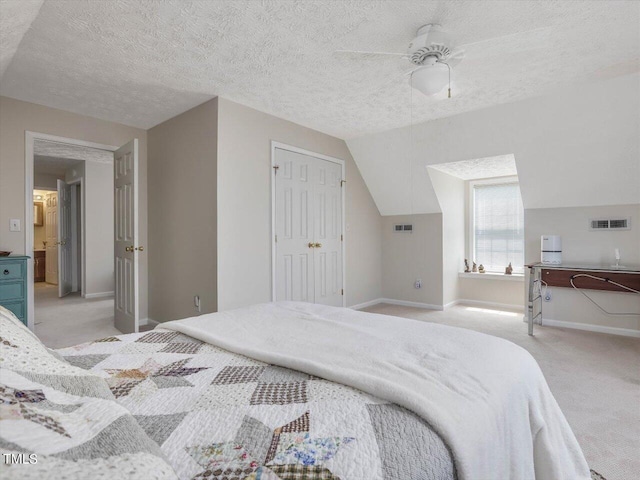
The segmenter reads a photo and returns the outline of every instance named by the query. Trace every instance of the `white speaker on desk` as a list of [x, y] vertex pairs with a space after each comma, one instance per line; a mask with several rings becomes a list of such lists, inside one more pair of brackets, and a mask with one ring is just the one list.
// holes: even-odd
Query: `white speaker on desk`
[[562, 263], [562, 240], [560, 236], [554, 235], [541, 235], [541, 263], [551, 265], [558, 265]]

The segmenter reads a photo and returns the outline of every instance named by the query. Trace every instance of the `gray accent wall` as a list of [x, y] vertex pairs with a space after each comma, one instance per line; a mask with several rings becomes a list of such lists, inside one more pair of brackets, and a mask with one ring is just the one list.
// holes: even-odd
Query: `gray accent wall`
[[202, 313], [215, 312], [218, 306], [217, 281], [217, 185], [218, 99], [215, 98], [158, 125], [148, 131], [149, 145], [149, 253], [150, 263], [149, 296], [149, 315], [151, 319], [161, 322], [193, 316], [199, 314], [194, 302], [194, 295], [200, 296]]

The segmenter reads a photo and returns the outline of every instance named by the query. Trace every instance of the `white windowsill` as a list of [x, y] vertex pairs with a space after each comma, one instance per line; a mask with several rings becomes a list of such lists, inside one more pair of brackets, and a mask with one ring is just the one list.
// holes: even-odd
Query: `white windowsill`
[[488, 272], [484, 273], [464, 272], [459, 272], [459, 278], [470, 278], [488, 280], [513, 281], [520, 282], [524, 282], [524, 274], [513, 274], [509, 275], [502, 273]]

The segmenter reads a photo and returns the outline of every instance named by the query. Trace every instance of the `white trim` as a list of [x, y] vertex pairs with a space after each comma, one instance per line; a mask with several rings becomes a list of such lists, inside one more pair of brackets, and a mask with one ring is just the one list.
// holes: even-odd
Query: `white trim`
[[[272, 257], [271, 263], [272, 301], [276, 301], [276, 248], [275, 237], [276, 227], [275, 223], [276, 211], [276, 195], [275, 188], [276, 170], [272, 167], [276, 166], [275, 159], [276, 149], [286, 150], [291, 152], [309, 156], [341, 165], [342, 173], [342, 180], [346, 180], [345, 161], [341, 159], [314, 152], [297, 147], [272, 140], [271, 143], [271, 201], [272, 205], [271, 212], [271, 235]], [[342, 306], [346, 308], [346, 297], [347, 293], [346, 280], [346, 244], [347, 240], [346, 229], [346, 185], [341, 185], [342, 215], [342, 231], [343, 239], [341, 243], [342, 253], [342, 277], [343, 293]]]
[[466, 299], [459, 299], [448, 303], [443, 307], [446, 309], [458, 305], [464, 305], [484, 308], [501, 309], [514, 310], [520, 312], [524, 312], [524, 305], [510, 304], [501, 303]]
[[355, 310], [359, 310], [365, 308], [382, 303], [383, 302], [383, 298], [379, 298], [366, 302], [350, 306], [349, 308]]
[[[25, 131], [25, 221], [24, 226], [25, 236], [25, 255], [29, 257], [27, 271], [27, 310], [28, 328], [33, 331], [35, 323], [34, 280], [33, 253], [33, 201], [34, 179], [34, 144], [35, 140], [46, 140], [61, 143], [110, 151], [116, 151], [118, 147], [47, 134], [29, 131]], [[83, 281], [86, 276], [83, 271]]]
[[408, 301], [391, 299], [387, 298], [381, 298], [379, 303], [384, 303], [393, 305], [406, 306], [426, 309], [433, 310], [437, 310], [441, 311], [445, 308], [441, 305], [437, 305], [417, 302]]
[[114, 291], [109, 291], [107, 292], [100, 292], [87, 294], [83, 294], [83, 297], [87, 299], [103, 298], [108, 297], [113, 297], [114, 295]]
[[458, 275], [459, 278], [469, 278], [485, 280], [512, 281], [520, 282], [524, 282], [524, 274], [513, 274], [509, 275], [501, 273], [491, 272], [480, 273], [466, 272], [459, 272]]
[[[607, 326], [574, 322], [565, 321], [543, 318], [542, 321], [542, 325], [537, 324], [536, 328], [546, 327], [545, 326], [565, 328], [600, 333], [631, 337], [640, 338], [640, 330], [631, 329]], [[527, 321], [526, 316], [524, 318], [525, 322]]]

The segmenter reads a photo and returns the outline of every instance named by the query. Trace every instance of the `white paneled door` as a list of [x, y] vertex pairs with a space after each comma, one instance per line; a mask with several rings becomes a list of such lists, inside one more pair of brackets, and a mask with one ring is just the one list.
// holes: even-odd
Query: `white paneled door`
[[58, 288], [59, 298], [68, 295], [72, 290], [72, 246], [71, 223], [71, 186], [59, 179], [57, 181], [57, 214], [58, 274]]
[[343, 241], [342, 222], [342, 164], [282, 148], [275, 148], [274, 168], [275, 268], [275, 299], [307, 302], [338, 306], [343, 306], [343, 276], [342, 245]]
[[57, 206], [58, 200], [58, 196], [57, 192], [51, 192], [46, 194], [45, 232], [46, 238], [46, 244], [45, 261], [46, 265], [45, 276], [45, 282], [52, 284], [58, 284], [58, 211]]
[[138, 257], [144, 249], [139, 243], [138, 232], [138, 185], [138, 140], [134, 139], [119, 149], [114, 154], [114, 215], [115, 279], [115, 327], [123, 333], [137, 332], [139, 327], [138, 270]]

